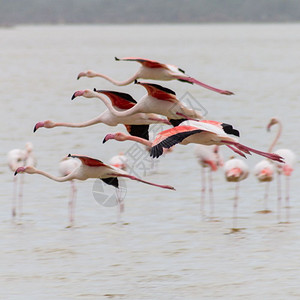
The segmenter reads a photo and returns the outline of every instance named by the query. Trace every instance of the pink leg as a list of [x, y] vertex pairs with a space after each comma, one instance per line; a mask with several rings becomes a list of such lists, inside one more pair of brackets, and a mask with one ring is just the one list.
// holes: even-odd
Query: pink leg
[[210, 217], [212, 218], [214, 215], [214, 205], [213, 188], [213, 184], [212, 171], [213, 170], [209, 169], [209, 190], [210, 206]]
[[289, 197], [290, 199], [289, 194], [289, 177], [291, 176], [286, 176], [286, 222], [290, 223], [289, 222], [290, 218], [290, 208]]
[[202, 180], [201, 195], [201, 214], [203, 221], [205, 218], [205, 198], [206, 184], [206, 180], [205, 176], [206, 176], [205, 168], [201, 166], [202, 176], [201, 175]]
[[281, 216], [281, 174], [278, 173], [277, 176], [277, 195], [278, 193], [277, 198], [277, 212], [278, 210], [277, 214], [278, 222], [280, 222]]
[[237, 182], [236, 185], [234, 201], [233, 212], [233, 229], [237, 229], [237, 220], [238, 214], [237, 212], [238, 208], [239, 192], [239, 182]]
[[269, 192], [270, 182], [266, 182], [265, 192], [264, 199], [264, 205], [265, 207], [264, 206], [265, 211], [268, 211], [268, 196]]
[[19, 195], [18, 202], [19, 216], [22, 216], [23, 212], [23, 194], [24, 178], [24, 174], [21, 174], [20, 182], [19, 187]]
[[17, 176], [14, 176], [13, 183], [13, 192], [12, 207], [12, 217], [15, 218], [16, 216], [16, 206], [17, 190], [17, 184], [18, 186], [17, 181], [18, 181]]
[[245, 154], [237, 149], [229, 145], [226, 145], [226, 146], [236, 153], [245, 158], [247, 158]]
[[69, 203], [69, 219], [70, 225], [68, 226], [72, 227], [74, 225], [75, 213], [75, 207], [76, 197], [77, 189], [75, 184], [73, 180], [71, 180], [71, 193]]

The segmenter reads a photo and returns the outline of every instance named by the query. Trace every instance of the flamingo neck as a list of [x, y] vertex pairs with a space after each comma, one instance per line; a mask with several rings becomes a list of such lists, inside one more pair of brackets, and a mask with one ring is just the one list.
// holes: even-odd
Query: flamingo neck
[[126, 135], [126, 140], [129, 140], [134, 141], [138, 143], [142, 144], [148, 147], [151, 147], [152, 145], [152, 143], [151, 142], [147, 140], [136, 136], [132, 136], [128, 135], [127, 137]]
[[268, 152], [272, 153], [270, 152], [272, 152], [280, 137], [282, 133], [282, 124], [279, 120], [278, 123], [278, 130], [276, 135], [273, 141], [268, 150]]
[[73, 176], [73, 172], [66, 176], [60, 177], [52, 175], [46, 172], [40, 170], [36, 170], [35, 173], [36, 174], [38, 174], [48, 178], [55, 181], [59, 182], [63, 182], [68, 181], [76, 178]]
[[115, 85], [119, 86], [123, 86], [127, 85], [131, 83], [135, 80], [139, 78], [138, 76], [139, 72], [138, 72], [131, 77], [124, 81], [117, 81], [106, 75], [100, 73], [96, 73], [95, 75], [96, 77], [100, 77], [105, 79], [114, 84]]
[[102, 122], [102, 118], [101, 115], [93, 119], [80, 123], [76, 123], [60, 122], [54, 123], [56, 124], [52, 127], [59, 127], [57, 126], [65, 127], [69, 127], [78, 128], [91, 126]]

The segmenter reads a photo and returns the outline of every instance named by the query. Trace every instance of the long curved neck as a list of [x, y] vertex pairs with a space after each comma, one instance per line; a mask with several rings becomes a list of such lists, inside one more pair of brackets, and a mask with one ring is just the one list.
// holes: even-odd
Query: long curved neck
[[64, 127], [68, 127], [79, 128], [91, 126], [102, 122], [102, 118], [101, 115], [93, 119], [80, 123], [76, 123], [60, 122], [54, 123], [56, 124], [52, 127], [60, 127], [58, 126]]
[[36, 169], [35, 174], [37, 174], [41, 175], [58, 182], [63, 182], [68, 181], [74, 179], [75, 179], [73, 173], [73, 172], [66, 176], [60, 177], [52, 175], [46, 172], [39, 170], [37, 170]]
[[148, 147], [151, 147], [152, 145], [152, 143], [151, 142], [147, 140], [136, 136], [132, 136], [128, 135], [127, 137], [126, 135], [126, 140], [129, 140], [134, 141], [138, 143], [142, 144]]
[[106, 75], [100, 73], [96, 73], [95, 76], [96, 77], [100, 77], [105, 79], [109, 81], [115, 85], [120, 86], [124, 86], [129, 84], [133, 82], [134, 82], [134, 80], [138, 79], [138, 72], [131, 77], [124, 81], [117, 81]]
[[123, 111], [118, 111], [115, 109], [114, 108], [111, 103], [107, 98], [100, 94], [96, 92], [94, 92], [94, 97], [98, 98], [102, 101], [104, 102], [104, 103], [107, 107], [110, 112], [114, 115], [118, 117], [126, 117], [136, 113], [140, 112], [138, 104], [137, 104], [131, 108], [127, 110]]
[[280, 137], [282, 132], [282, 124], [279, 120], [278, 123], [278, 130], [276, 135], [273, 141], [268, 150], [268, 152], [272, 152]]

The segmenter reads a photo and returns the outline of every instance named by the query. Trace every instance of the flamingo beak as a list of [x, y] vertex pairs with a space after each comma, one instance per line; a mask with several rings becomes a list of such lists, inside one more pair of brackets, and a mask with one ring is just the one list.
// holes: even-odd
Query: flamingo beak
[[83, 95], [83, 91], [77, 91], [72, 95], [71, 100], [74, 100], [76, 97], [81, 96]]
[[20, 167], [18, 168], [17, 168], [14, 174], [15, 177], [18, 173], [21, 173], [25, 171], [26, 167]]
[[78, 81], [81, 77], [85, 77], [86, 76], [86, 72], [80, 72], [77, 77], [77, 79]]
[[40, 122], [36, 123], [36, 125], [34, 127], [33, 132], [36, 132], [37, 129], [41, 127], [44, 127], [44, 122]]
[[98, 89], [94, 88], [93, 91], [99, 93], [103, 92], [100, 90], [96, 90]]
[[103, 144], [107, 142], [108, 140], [113, 139], [114, 139], [114, 134], [107, 134], [104, 138], [103, 140]]

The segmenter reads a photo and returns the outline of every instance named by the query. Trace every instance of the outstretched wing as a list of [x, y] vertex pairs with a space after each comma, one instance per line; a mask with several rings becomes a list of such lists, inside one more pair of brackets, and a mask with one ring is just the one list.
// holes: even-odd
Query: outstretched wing
[[149, 125], [125, 125], [125, 126], [127, 130], [130, 135], [139, 137], [144, 139], [149, 140]]
[[141, 58], [135, 57], [131, 57], [119, 58], [115, 57], [115, 60], [118, 61], [135, 61], [140, 63], [144, 66], [150, 68], [163, 68], [168, 69], [167, 65], [153, 60]]
[[112, 103], [112, 105], [120, 109], [129, 109], [133, 107], [137, 102], [132, 97], [132, 96], [126, 93], [119, 92], [115, 91], [102, 90], [98, 90], [94, 89], [95, 92], [104, 94], [108, 97], [109, 97]]
[[150, 156], [156, 158], [157, 158], [163, 154], [163, 148], [167, 148], [168, 149], [173, 146], [181, 142], [186, 138], [194, 134], [203, 132], [204, 130], [191, 126], [179, 126], [163, 131], [157, 135], [156, 139], [154, 141], [150, 150]]
[[178, 99], [176, 97], [176, 93], [172, 90], [157, 84], [148, 83], [135, 81], [135, 84], [137, 84], [141, 85], [147, 89], [148, 95], [158, 99], [172, 102], [177, 103], [178, 101]]
[[92, 167], [106, 167], [111, 168], [110, 166], [105, 164], [101, 161], [97, 159], [91, 158], [86, 156], [78, 155], [73, 155], [69, 154], [68, 157], [77, 158], [81, 160], [82, 164]]
[[119, 185], [118, 178], [116, 177], [111, 177], [107, 178], [100, 178], [102, 181], [109, 185], [111, 185], [117, 188], [119, 187]]

